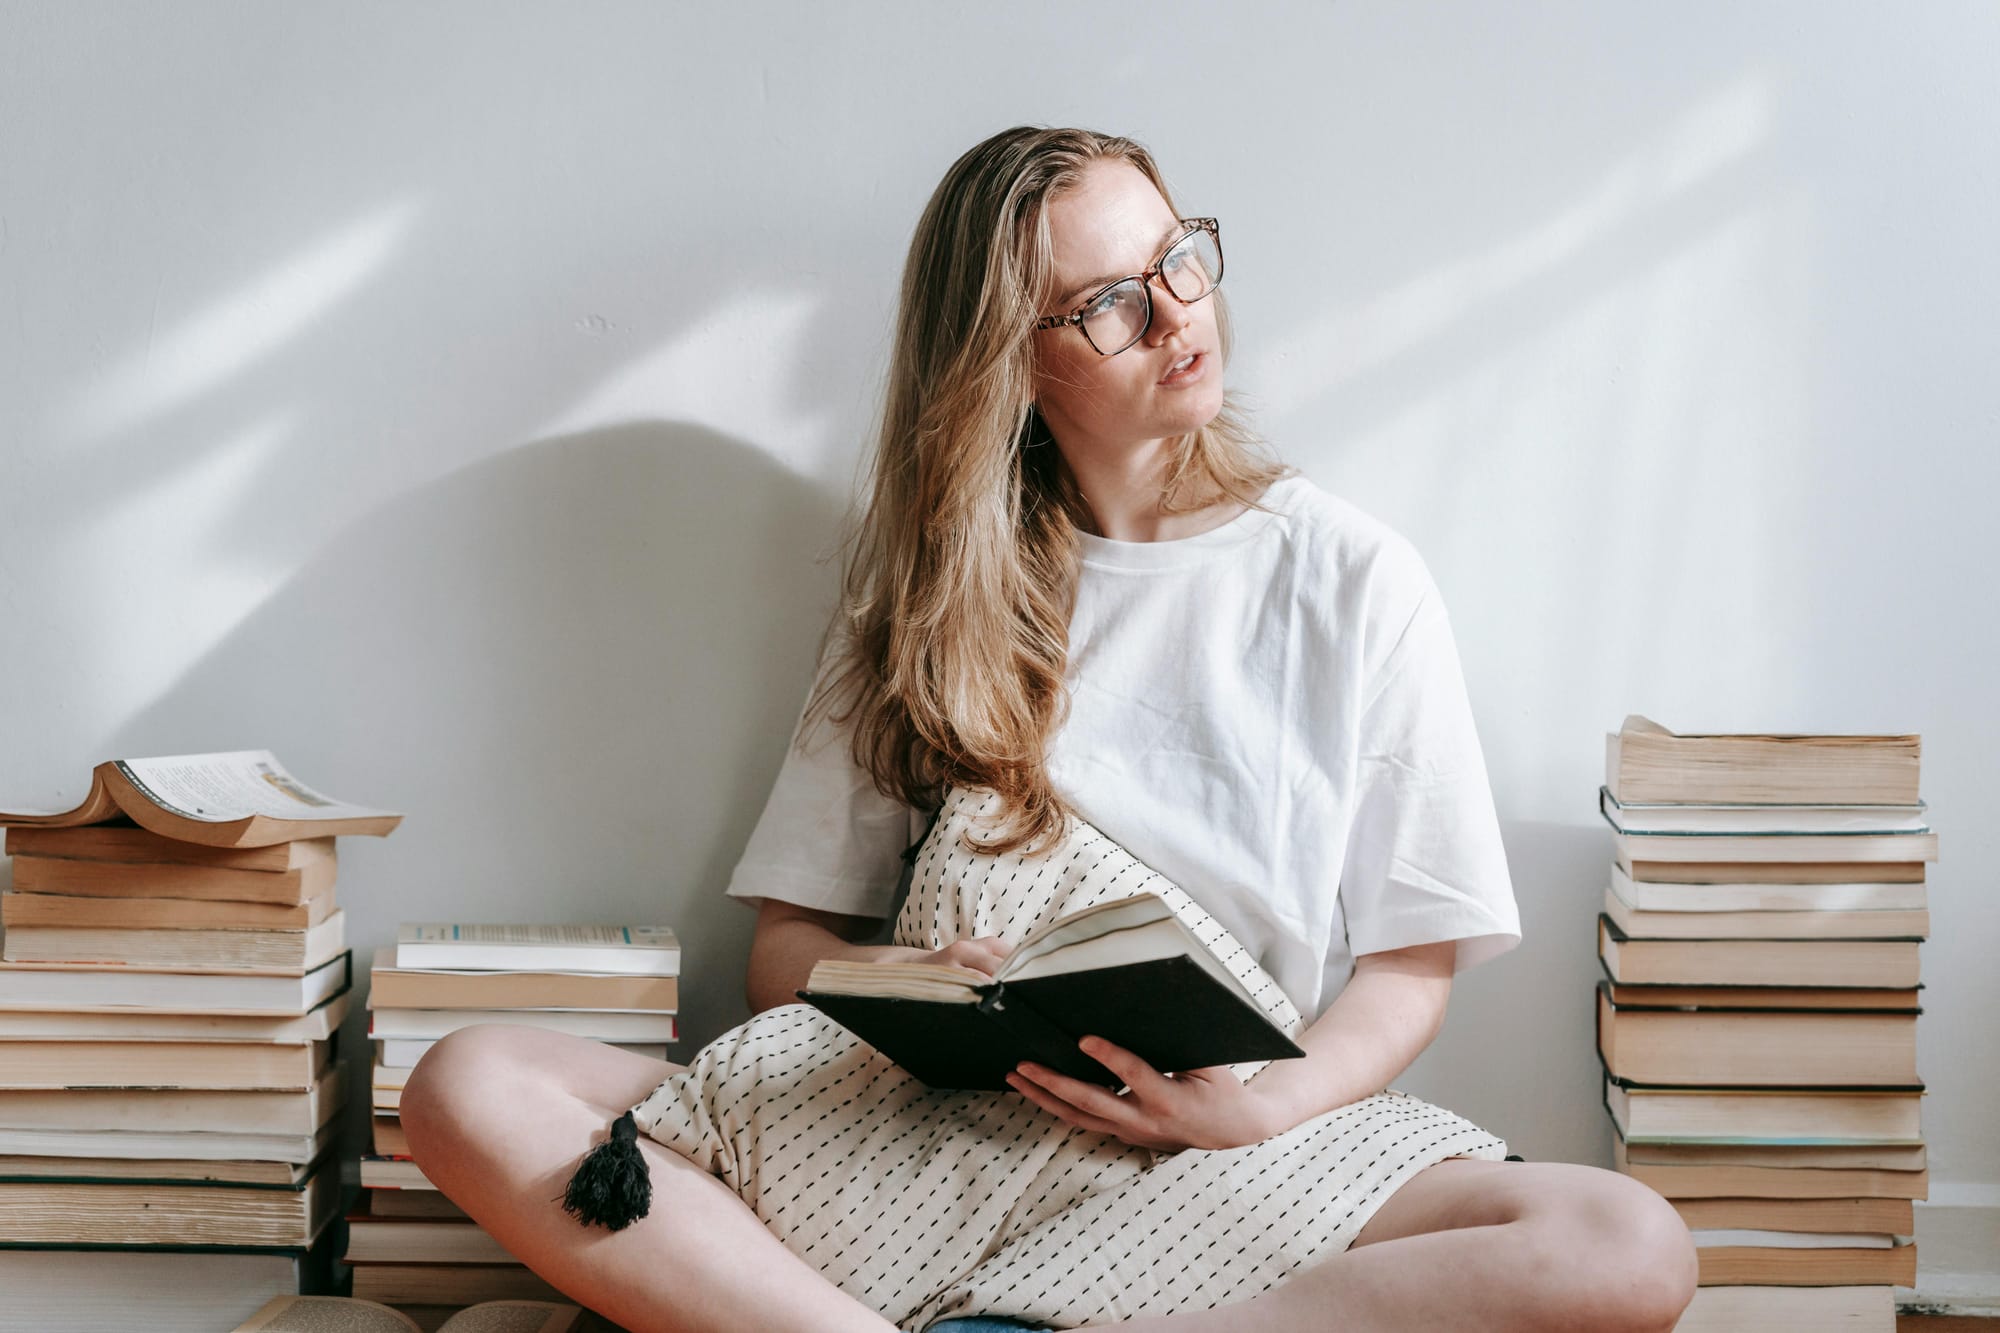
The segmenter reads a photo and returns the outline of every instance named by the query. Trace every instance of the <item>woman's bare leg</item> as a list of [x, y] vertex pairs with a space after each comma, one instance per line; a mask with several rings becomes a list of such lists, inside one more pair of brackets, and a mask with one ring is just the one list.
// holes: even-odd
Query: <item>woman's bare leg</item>
[[636, 1333], [701, 1333], [717, 1330], [883, 1333], [894, 1325], [841, 1291], [785, 1248], [729, 1187], [642, 1133], [637, 1141], [651, 1172], [654, 1199], [648, 1216], [617, 1232], [582, 1225], [560, 1207], [564, 1187], [580, 1156], [604, 1139], [611, 1120], [641, 1100], [677, 1067], [605, 1045], [525, 1026], [489, 1024], [460, 1030], [440, 1041], [411, 1074], [400, 1109], [411, 1152], [429, 1179], [515, 1256], [568, 1296]]
[[1495, 1162], [1459, 1158], [1442, 1161], [1411, 1178], [1382, 1204], [1348, 1250], [1302, 1271], [1256, 1299], [1195, 1313], [1089, 1325], [1141, 1333], [1238, 1333], [1243, 1330], [1337, 1330], [1341, 1333], [1473, 1328], [1541, 1333], [1668, 1333], [1694, 1295], [1696, 1264], [1693, 1243], [1677, 1213], [1650, 1189], [1618, 1173], [1580, 1165]]

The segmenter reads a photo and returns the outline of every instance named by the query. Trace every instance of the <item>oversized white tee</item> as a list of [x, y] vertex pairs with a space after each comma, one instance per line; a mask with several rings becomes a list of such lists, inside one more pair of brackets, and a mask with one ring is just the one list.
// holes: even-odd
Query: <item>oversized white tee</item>
[[[1340, 993], [1361, 954], [1456, 939], [1459, 972], [1519, 944], [1518, 915], [1489, 784], [1450, 624], [1432, 576], [1412, 545], [1392, 529], [1298, 474], [1272, 484], [1262, 505], [1202, 534], [1168, 541], [1122, 542], [1080, 532], [1082, 562], [1069, 636], [1069, 712], [1047, 759], [1052, 784], [1083, 818], [1191, 895], [1247, 948], [1310, 1022]], [[924, 834], [930, 815], [879, 793], [850, 757], [847, 731], [824, 725], [787, 755], [727, 892], [752, 903], [767, 897], [840, 913], [886, 918], [893, 908], [905, 848]]]

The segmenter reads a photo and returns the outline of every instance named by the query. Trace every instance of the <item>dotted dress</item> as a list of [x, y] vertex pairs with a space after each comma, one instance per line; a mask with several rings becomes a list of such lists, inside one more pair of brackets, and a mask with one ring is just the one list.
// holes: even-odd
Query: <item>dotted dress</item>
[[[765, 1011], [708, 1044], [633, 1110], [639, 1128], [728, 1183], [782, 1242], [835, 1284], [910, 1333], [951, 1315], [1007, 1315], [1063, 1329], [1094, 1321], [1203, 1309], [1250, 1298], [1348, 1245], [1381, 1203], [1412, 1174], [1451, 1156], [1502, 1160], [1506, 1143], [1453, 1113], [1392, 1089], [1330, 1111], [1260, 1143], [1233, 1149], [1156, 1152], [1066, 1124], [1013, 1091], [936, 1092], [802, 1002]], [[1304, 1028], [1299, 1013], [1260, 966], [1186, 894], [1086, 822], [1075, 820], [1066, 839], [1046, 856], [969, 851], [960, 836], [1000, 806], [989, 789], [952, 788], [918, 851], [909, 892], [893, 931], [897, 944], [935, 950], [954, 940], [996, 934], [1012, 944], [1066, 912], [1147, 890], [1159, 894], [1291, 1036]], [[1267, 1062], [1231, 1066], [1247, 1080]]]

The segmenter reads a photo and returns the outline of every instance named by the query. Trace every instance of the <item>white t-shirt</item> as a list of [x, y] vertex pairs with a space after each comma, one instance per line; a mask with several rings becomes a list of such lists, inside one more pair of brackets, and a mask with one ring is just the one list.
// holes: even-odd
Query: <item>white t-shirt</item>
[[[1135, 544], [1084, 534], [1067, 672], [1071, 710], [1049, 753], [1050, 780], [1083, 818], [1186, 891], [1245, 945], [1310, 1022], [1344, 987], [1359, 954], [1456, 939], [1459, 971], [1517, 945], [1520, 925], [1488, 781], [1448, 619], [1431, 575], [1411, 543], [1380, 522], [1296, 474], [1274, 484], [1256, 508], [1195, 537]], [[751, 902], [767, 897], [831, 911], [884, 918], [892, 909], [906, 847], [924, 832], [930, 815], [879, 794], [848, 756], [846, 733], [822, 726], [805, 754], [791, 747], [727, 892]]]

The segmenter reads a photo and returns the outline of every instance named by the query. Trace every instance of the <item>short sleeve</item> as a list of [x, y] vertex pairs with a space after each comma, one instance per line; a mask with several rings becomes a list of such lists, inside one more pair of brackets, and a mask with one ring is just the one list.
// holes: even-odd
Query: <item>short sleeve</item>
[[1355, 798], [1339, 893], [1350, 952], [1355, 955], [1457, 939], [1456, 971], [1463, 971], [1520, 943], [1518, 913], [1490, 787], [1450, 623], [1430, 574], [1419, 567], [1419, 591], [1411, 617], [1364, 695], [1359, 727]]
[[849, 730], [823, 718], [801, 751], [797, 722], [776, 780], [725, 893], [756, 906], [767, 898], [849, 915], [887, 918], [900, 884], [904, 852], [926, 822], [911, 806], [877, 792], [871, 777], [852, 760]]

